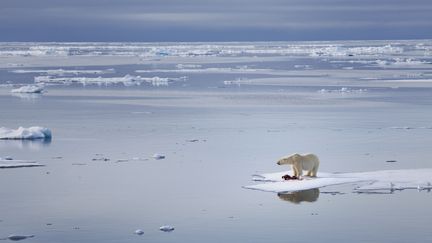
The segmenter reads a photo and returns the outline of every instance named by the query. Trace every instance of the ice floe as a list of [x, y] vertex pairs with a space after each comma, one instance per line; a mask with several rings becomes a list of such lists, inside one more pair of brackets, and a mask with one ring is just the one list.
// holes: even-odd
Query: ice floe
[[14, 73], [20, 74], [33, 73], [40, 73], [48, 75], [56, 75], [60, 76], [67, 75], [91, 74], [104, 74], [115, 73], [115, 70], [111, 68], [112, 69], [98, 70], [92, 70], [88, 69], [80, 70], [75, 70], [55, 69], [18, 69], [9, 71], [9, 72]]
[[140, 229], [136, 229], [138, 230], [135, 230], [134, 234], [141, 235], [145, 234], [144, 233], [144, 231]]
[[345, 173], [331, 173], [319, 172], [316, 178], [305, 177], [301, 180], [294, 180], [286, 181], [282, 179], [282, 176], [286, 174], [293, 174], [289, 171], [257, 175], [253, 175], [253, 180], [261, 183], [256, 185], [244, 186], [244, 188], [264, 191], [281, 193], [282, 192], [292, 192], [343, 184], [358, 184], [353, 190], [356, 192], [369, 192], [385, 190], [389, 191], [409, 189], [428, 190], [432, 189], [432, 169], [426, 169], [387, 170], [367, 172]]
[[200, 68], [203, 66], [199, 64], [178, 64], [177, 63], [176, 68], [180, 69], [195, 68]]
[[[369, 56], [401, 54], [406, 51], [414, 51], [428, 53], [432, 52], [429, 43], [423, 43], [406, 41], [402, 42], [382, 41], [371, 41], [367, 43], [362, 43], [345, 41], [343, 42], [301, 42], [297, 43], [287, 42], [264, 42], [258, 43], [250, 42], [216, 43], [162, 43], [106, 43], [102, 45], [87, 42], [77, 43], [5, 43], [0, 49], [0, 56], [5, 57], [21, 57], [84, 56], [123, 56], [147, 58], [158, 57], [156, 58], [175, 57], [214, 57], [221, 56], [225, 57], [238, 56], [265, 56], [272, 55], [285, 56], [289, 55], [293, 56], [332, 57]], [[182, 67], [191, 68], [193, 64], [178, 64]]]
[[265, 72], [270, 72], [273, 70], [271, 69], [256, 69], [250, 68], [246, 66], [242, 66], [240, 67], [231, 68], [229, 67], [223, 67], [215, 68], [217, 67], [207, 68], [193, 68], [171, 69], [157, 69], [139, 70], [134, 71], [137, 73], [151, 73], [155, 72], [168, 73], [244, 73]]
[[30, 238], [32, 238], [35, 236], [33, 235], [19, 235], [11, 234], [13, 235], [9, 235], [6, 239], [8, 239], [12, 241], [18, 241]]
[[39, 85], [27, 85], [16, 89], [12, 89], [11, 92], [14, 93], [35, 93], [39, 94], [43, 92], [44, 91], [44, 87]]
[[354, 89], [346, 87], [343, 87], [339, 89], [322, 89], [317, 92], [321, 93], [362, 93], [367, 92], [367, 89]]
[[27, 160], [15, 160], [1, 159], [0, 157], [0, 169], [13, 168], [29, 167], [33, 167], [44, 166], [44, 165], [39, 163], [35, 161]]
[[156, 155], [155, 153], [152, 157], [157, 160], [165, 159], [166, 156], [161, 154], [156, 153]]
[[3, 140], [11, 139], [12, 140], [22, 140], [43, 139], [51, 139], [52, 135], [52, 133], [50, 129], [42, 127], [37, 126], [33, 126], [28, 128], [20, 127], [17, 129], [11, 129], [3, 127], [0, 127], [0, 139]]
[[394, 126], [392, 127], [388, 127], [391, 129], [406, 130], [421, 129], [432, 129], [432, 126], [430, 127], [421, 126], [421, 127], [404, 126]]
[[223, 81], [224, 85], [238, 85], [247, 84], [251, 84], [251, 81], [249, 79], [245, 78], [238, 78], [234, 80], [227, 80]]
[[135, 86], [140, 85], [143, 83], [148, 83], [154, 86], [166, 86], [170, 83], [176, 81], [183, 81], [187, 79], [187, 77], [171, 78], [153, 77], [149, 77], [133, 76], [128, 74], [122, 77], [64, 77], [42, 76], [38, 76], [34, 77], [35, 83], [58, 84], [68, 85], [76, 83], [84, 85], [93, 85], [91, 84], [103, 85], [122, 84], [125, 86]]
[[149, 158], [133, 157], [131, 158], [117, 159], [116, 162], [117, 163], [129, 162], [136, 161], [134, 162], [139, 161], [147, 161], [148, 159]]
[[165, 226], [162, 226], [158, 229], [165, 232], [170, 232], [174, 230], [175, 228], [173, 226], [167, 225], [163, 225]]

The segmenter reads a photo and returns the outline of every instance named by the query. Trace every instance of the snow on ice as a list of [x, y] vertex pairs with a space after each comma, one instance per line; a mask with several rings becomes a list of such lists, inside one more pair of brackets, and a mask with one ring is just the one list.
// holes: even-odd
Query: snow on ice
[[45, 90], [44, 89], [42, 86], [38, 85], [27, 85], [16, 89], [12, 89], [11, 92], [14, 93], [41, 93]]
[[69, 85], [75, 83], [86, 85], [94, 84], [101, 85], [122, 84], [125, 86], [135, 86], [140, 85], [145, 82], [150, 84], [154, 86], [166, 86], [170, 83], [176, 81], [183, 81], [187, 79], [187, 77], [171, 78], [152, 77], [148, 77], [134, 76], [128, 74], [122, 77], [62, 77], [42, 76], [38, 76], [34, 77], [35, 83], [56, 84], [60, 84]]
[[17, 129], [11, 129], [3, 127], [0, 127], [0, 139], [2, 140], [6, 140], [10, 139], [15, 140], [22, 140], [43, 139], [51, 139], [52, 135], [52, 133], [50, 129], [42, 127], [37, 126], [33, 126], [28, 128], [20, 127]]
[[363, 192], [385, 190], [391, 191], [409, 189], [428, 190], [432, 189], [432, 169], [408, 169], [404, 170], [388, 170], [367, 172], [347, 173], [331, 173], [319, 172], [317, 178], [304, 177], [302, 180], [294, 180], [286, 181], [282, 179], [283, 175], [292, 173], [288, 171], [273, 173], [258, 175], [253, 175], [253, 180], [263, 183], [248, 186], [244, 186], [244, 188], [271, 192], [292, 192], [343, 184], [349, 184], [353, 183], [360, 184], [353, 190], [357, 192]]
[[174, 230], [174, 227], [169, 225], [163, 225], [165, 226], [161, 226], [159, 229], [162, 231], [166, 232], [170, 232]]

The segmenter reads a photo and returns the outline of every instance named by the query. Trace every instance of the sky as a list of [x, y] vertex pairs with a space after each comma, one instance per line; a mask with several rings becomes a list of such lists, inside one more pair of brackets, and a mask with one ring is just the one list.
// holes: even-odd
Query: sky
[[342, 40], [393, 39], [432, 39], [432, 0], [265, 0], [92, 0], [0, 0], [0, 41], [141, 41], [148, 42], [161, 41], [165, 42], [176, 41], [259, 41]]

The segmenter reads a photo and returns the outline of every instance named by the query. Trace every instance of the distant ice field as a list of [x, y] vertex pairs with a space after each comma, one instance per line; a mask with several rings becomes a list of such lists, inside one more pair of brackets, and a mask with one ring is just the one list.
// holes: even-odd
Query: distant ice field
[[432, 83], [432, 40], [417, 40], [415, 41], [362, 41], [314, 42], [200, 43], [1, 43], [0, 48], [0, 85], [13, 85], [35, 83], [43, 83], [47, 85], [69, 85], [77, 83], [81, 85], [169, 86], [195, 87], [204, 86], [224, 87], [232, 85], [273, 85], [296, 86], [341, 86], [376, 87], [431, 87]]

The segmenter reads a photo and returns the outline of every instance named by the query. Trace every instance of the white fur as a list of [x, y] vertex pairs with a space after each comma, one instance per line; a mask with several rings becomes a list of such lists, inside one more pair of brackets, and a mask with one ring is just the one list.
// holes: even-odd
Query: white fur
[[305, 154], [301, 155], [296, 153], [292, 155], [281, 158], [277, 163], [279, 165], [289, 164], [294, 172], [294, 176], [300, 176], [303, 174], [303, 170], [307, 170], [307, 176], [316, 177], [319, 165], [319, 160], [317, 156], [313, 154]]

